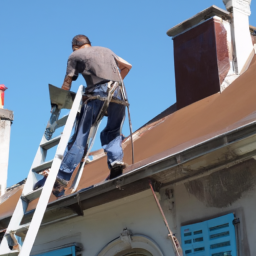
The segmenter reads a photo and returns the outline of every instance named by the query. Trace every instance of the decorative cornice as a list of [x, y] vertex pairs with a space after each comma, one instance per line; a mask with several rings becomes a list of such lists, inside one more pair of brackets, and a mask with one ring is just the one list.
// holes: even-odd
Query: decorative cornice
[[0, 119], [4, 120], [8, 120], [13, 121], [14, 119], [13, 111], [5, 109], [0, 109]]
[[251, 15], [251, 11], [250, 7], [251, 3], [251, 0], [223, 0], [223, 2], [225, 5], [227, 10], [231, 11], [231, 10], [235, 8], [236, 9], [240, 11], [249, 16]]

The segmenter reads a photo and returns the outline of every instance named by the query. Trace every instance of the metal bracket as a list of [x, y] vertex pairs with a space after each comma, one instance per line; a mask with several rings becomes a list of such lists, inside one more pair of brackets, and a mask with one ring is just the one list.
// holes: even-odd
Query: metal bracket
[[116, 188], [120, 190], [125, 190], [121, 187], [124, 185], [124, 178], [122, 178], [115, 181]]
[[236, 218], [232, 221], [233, 225], [241, 224], [240, 223], [240, 219], [238, 218]]
[[81, 205], [80, 196], [79, 194], [76, 195], [77, 203], [72, 205], [72, 206], [69, 207], [76, 212], [79, 216], [84, 216], [84, 213]]

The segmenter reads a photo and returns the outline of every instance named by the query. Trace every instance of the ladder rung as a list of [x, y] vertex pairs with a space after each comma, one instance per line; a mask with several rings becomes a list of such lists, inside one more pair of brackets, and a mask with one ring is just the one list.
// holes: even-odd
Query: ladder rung
[[57, 145], [58, 145], [59, 142], [61, 138], [61, 135], [58, 136], [48, 141], [41, 144], [40, 146], [45, 149], [47, 150]]
[[47, 162], [45, 162], [40, 165], [37, 166], [32, 169], [33, 172], [39, 173], [49, 168], [51, 168], [53, 160]]
[[27, 233], [28, 229], [29, 229], [30, 223], [26, 223], [26, 224], [19, 226], [20, 227], [16, 230], [15, 231], [15, 235], [22, 237], [23, 236]]
[[23, 200], [29, 202], [33, 201], [35, 199], [39, 198], [39, 197], [42, 192], [43, 187], [40, 188], [25, 195], [22, 195], [21, 198]]
[[67, 115], [63, 117], [57, 121], [57, 124], [56, 129], [61, 127], [65, 125], [68, 117], [68, 115]]
[[18, 256], [19, 255], [19, 251], [15, 250], [11, 251], [10, 249], [10, 251], [3, 254], [0, 254], [0, 256]]

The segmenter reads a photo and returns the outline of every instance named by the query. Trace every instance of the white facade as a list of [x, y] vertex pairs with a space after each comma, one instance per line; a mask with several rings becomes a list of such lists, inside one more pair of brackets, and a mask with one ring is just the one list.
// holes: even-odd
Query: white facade
[[8, 165], [9, 155], [10, 136], [11, 128], [11, 121], [7, 120], [1, 120], [0, 118], [0, 178], [0, 195], [2, 195], [4, 194], [6, 190], [7, 180]]
[[226, 9], [232, 12], [231, 30], [232, 38], [234, 53], [234, 60], [235, 68], [237, 75], [241, 74], [243, 71], [250, 55], [252, 54], [253, 48], [251, 37], [249, 29], [249, 17], [251, 13], [250, 6], [252, 0], [223, 0], [224, 4], [226, 5]]
[[[136, 240], [138, 236], [147, 238], [149, 246], [147, 251], [155, 256], [161, 255], [170, 256], [174, 254], [171, 242], [167, 237], [167, 231], [159, 211], [150, 190], [148, 190], [135, 195], [131, 196], [84, 211], [84, 216], [72, 219], [43, 227], [40, 230], [33, 248], [32, 255], [41, 253], [72, 242], [77, 242], [82, 244], [84, 248], [81, 255], [100, 256], [109, 256], [124, 255], [111, 252], [108, 254], [106, 248], [115, 246], [115, 244], [119, 244], [118, 250], [127, 250], [127, 243], [119, 237], [125, 228], [132, 232], [131, 240]], [[220, 208], [216, 207], [208, 207], [194, 196], [188, 192], [183, 183], [177, 186], [161, 189], [161, 203], [170, 226], [172, 230], [180, 241], [180, 227], [186, 223], [190, 223], [199, 222], [206, 219], [210, 219], [234, 212], [241, 222], [238, 226], [239, 232], [239, 240], [237, 244], [237, 249], [243, 253], [239, 255], [256, 255], [255, 233], [256, 227], [255, 207], [256, 195], [256, 186], [249, 190], [243, 193], [241, 198], [229, 206]], [[166, 189], [172, 189], [174, 197], [168, 198], [166, 194]], [[153, 254], [152, 253], [153, 247], [161, 252]], [[148, 255], [146, 254], [134, 254], [137, 255]], [[143, 241], [140, 245], [143, 247]]]

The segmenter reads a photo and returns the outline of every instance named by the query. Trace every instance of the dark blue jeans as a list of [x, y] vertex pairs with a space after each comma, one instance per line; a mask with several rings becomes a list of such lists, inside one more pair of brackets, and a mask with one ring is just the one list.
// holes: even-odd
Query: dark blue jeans
[[[104, 102], [99, 100], [92, 100], [87, 103], [83, 105], [80, 114], [78, 123], [77, 128], [71, 140], [68, 145], [66, 153], [63, 160], [59, 171], [58, 176], [59, 177], [66, 180], [70, 180], [72, 174], [76, 167], [80, 162], [83, 156], [87, 151], [86, 147], [90, 129], [94, 123], [101, 109]], [[115, 161], [122, 161], [123, 157], [123, 152], [121, 144], [122, 142], [121, 130], [125, 115], [125, 107], [126, 106], [114, 103], [110, 103], [108, 109], [108, 120], [105, 129], [101, 132], [100, 137], [103, 148], [107, 155], [108, 167], [111, 168], [111, 163]], [[101, 85], [99, 89], [94, 90], [93, 95], [107, 96], [106, 89], [107, 84]], [[120, 99], [120, 93], [118, 88], [113, 96]]]

